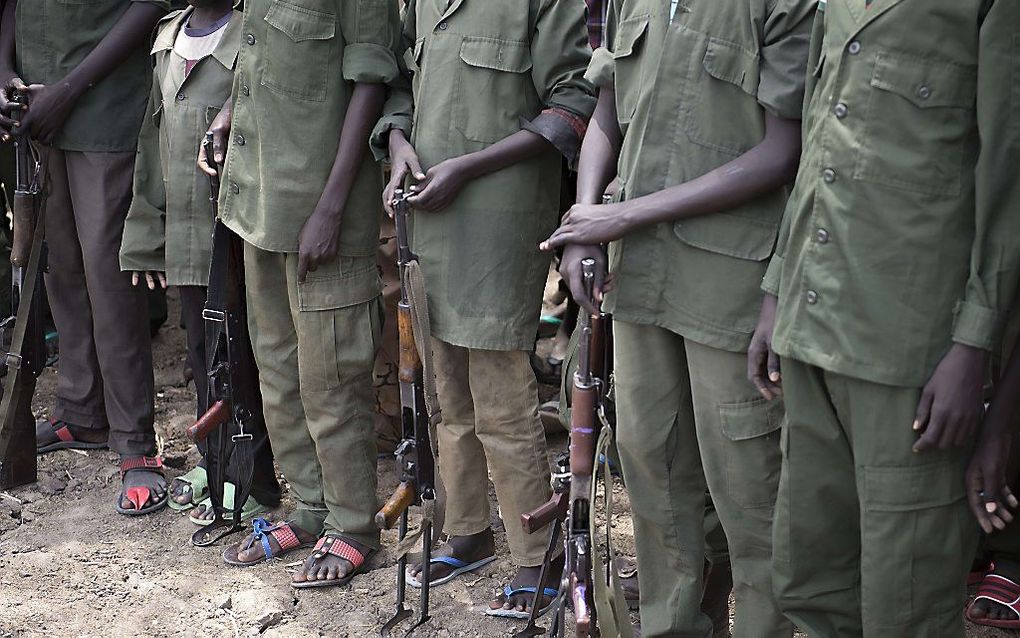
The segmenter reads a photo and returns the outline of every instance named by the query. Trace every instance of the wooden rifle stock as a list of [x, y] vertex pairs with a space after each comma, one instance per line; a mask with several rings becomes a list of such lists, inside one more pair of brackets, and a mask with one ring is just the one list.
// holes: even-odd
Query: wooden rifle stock
[[521, 515], [521, 523], [524, 530], [527, 534], [533, 534], [555, 521], [566, 518], [569, 502], [569, 498], [566, 492], [554, 493], [550, 500], [537, 508]]
[[230, 408], [224, 400], [218, 400], [190, 427], [187, 430], [187, 435], [190, 440], [197, 443], [205, 439], [213, 430], [229, 421], [231, 417]]
[[420, 377], [422, 365], [419, 354], [415, 345], [410, 304], [399, 302], [397, 308], [399, 341], [398, 378], [399, 382], [414, 384]]
[[[27, 264], [33, 241], [36, 209], [35, 202], [36, 197], [33, 193], [19, 189], [15, 191], [12, 219], [12, 240], [10, 260], [13, 265], [20, 268]], [[22, 148], [29, 142], [21, 141], [18, 145], [18, 153], [22, 153]]]
[[387, 530], [392, 529], [397, 523], [401, 515], [415, 502], [417, 495], [416, 487], [411, 483], [406, 481], [399, 484], [394, 492], [378, 512], [375, 516], [375, 522], [378, 527]]

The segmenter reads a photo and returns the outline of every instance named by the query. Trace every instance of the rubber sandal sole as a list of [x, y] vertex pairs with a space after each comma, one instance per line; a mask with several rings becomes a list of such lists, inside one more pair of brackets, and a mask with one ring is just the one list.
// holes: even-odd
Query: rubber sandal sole
[[127, 516], [143, 516], [157, 511], [166, 507], [169, 499], [168, 492], [164, 494], [164, 498], [160, 501], [150, 506], [139, 509], [132, 509], [124, 508], [119, 504], [124, 497], [124, 492], [122, 491], [115, 506], [118, 513]]
[[76, 441], [59, 441], [37, 448], [37, 454], [44, 454], [55, 451], [68, 449], [85, 450], [108, 449], [108, 442], [96, 443], [91, 443]]
[[305, 589], [329, 587], [341, 587], [347, 585], [357, 576], [368, 572], [364, 568], [368, 561], [375, 552], [370, 552], [365, 556], [363, 565], [357, 569], [352, 573], [340, 579], [320, 581], [307, 581], [300, 583], [291, 582], [291, 587], [295, 589]]
[[305, 543], [275, 554], [271, 559], [264, 556], [255, 561], [247, 562], [236, 560], [236, 550], [233, 556], [230, 556], [230, 552], [236, 549], [236, 545], [228, 546], [221, 555], [225, 564], [237, 567], [249, 567], [268, 562], [274, 559], [282, 557], [299, 550], [314, 547], [316, 543]]
[[[522, 612], [515, 610], [495, 609], [488, 608], [483, 611], [485, 616], [496, 618], [506, 618], [520, 620], [530, 620], [530, 612]], [[536, 618], [540, 618], [553, 609], [556, 599], [553, 597], [553, 601], [548, 605], [540, 610]]]
[[[203, 483], [195, 480], [200, 470], [202, 475], [207, 477], [205, 468], [197, 467], [171, 481], [171, 489], [175, 481], [187, 484], [191, 489], [191, 499], [186, 503], [178, 503], [171, 498], [168, 503], [168, 507], [175, 511], [184, 512], [194, 508], [208, 497], [208, 482], [206, 477]], [[196, 484], [202, 485], [202, 489], [198, 490], [195, 489]]]
[[[441, 578], [431, 582], [431, 587], [439, 586], [447, 583], [453, 580], [460, 575], [472, 572], [496, 560], [495, 555], [469, 564], [459, 568], [455, 568], [453, 572]], [[420, 589], [423, 585], [417, 578], [408, 572], [405, 579], [407, 584], [416, 589]]]

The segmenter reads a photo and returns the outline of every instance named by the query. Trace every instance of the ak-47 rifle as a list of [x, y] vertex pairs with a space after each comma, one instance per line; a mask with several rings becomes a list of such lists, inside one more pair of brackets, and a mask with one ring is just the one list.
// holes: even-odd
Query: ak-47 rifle
[[[19, 135], [15, 137], [16, 175], [11, 244], [12, 282], [11, 315], [0, 324], [3, 345], [9, 347], [6, 357], [7, 372], [3, 387], [3, 397], [0, 408], [0, 489], [34, 482], [36, 478], [35, 418], [30, 407], [37, 379], [45, 366], [46, 358], [43, 298], [44, 300], [43, 274], [46, 259], [44, 237], [46, 152], [43, 147], [32, 144], [26, 135]], [[17, 94], [11, 99], [21, 102], [24, 97]], [[19, 118], [20, 110], [11, 117]]]
[[[399, 357], [398, 376], [401, 407], [402, 439], [395, 452], [400, 483], [394, 493], [377, 513], [375, 521], [381, 529], [390, 529], [397, 523], [401, 549], [397, 565], [397, 597], [395, 614], [379, 631], [386, 638], [396, 626], [414, 613], [405, 605], [406, 585], [407, 551], [419, 533], [422, 541], [422, 559], [421, 588], [418, 621], [408, 630], [408, 634], [429, 620], [430, 566], [433, 537], [432, 520], [436, 496], [435, 464], [429, 429], [440, 420], [432, 382], [428, 340], [427, 311], [416, 255], [411, 252], [408, 239], [409, 204], [403, 191], [397, 190], [394, 203], [400, 280], [400, 298], [397, 308], [399, 339]], [[408, 510], [411, 505], [422, 505], [423, 515], [420, 531], [408, 538]]]
[[[250, 494], [254, 464], [254, 448], [265, 441], [255, 441], [255, 422], [260, 420], [262, 402], [258, 387], [256, 368], [246, 325], [242, 251], [239, 238], [218, 220], [219, 176], [210, 176], [210, 205], [215, 224], [212, 240], [213, 244], [207, 299], [204, 310], [206, 354], [209, 381], [205, 404], [209, 408], [186, 433], [193, 442], [208, 441], [206, 458], [210, 495], [215, 515], [213, 522], [193, 535], [192, 542], [197, 546], [210, 545], [230, 534], [241, 530], [241, 511]], [[238, 470], [232, 517], [228, 518], [222, 502], [228, 464]], [[218, 166], [212, 162], [212, 133], [207, 133], [203, 146], [209, 166]]]

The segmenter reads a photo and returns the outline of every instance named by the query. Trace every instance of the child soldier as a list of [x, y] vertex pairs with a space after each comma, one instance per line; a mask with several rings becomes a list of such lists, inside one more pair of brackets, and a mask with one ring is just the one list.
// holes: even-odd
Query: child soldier
[[[612, 3], [606, 47], [595, 52], [588, 76], [600, 87], [599, 103], [580, 155], [578, 201], [543, 248], [567, 246], [561, 269], [579, 302], [592, 306], [580, 282], [580, 260], [589, 256], [606, 268], [601, 243], [611, 241], [609, 263], [616, 284], [604, 306], [614, 314], [616, 399], [621, 463], [633, 509], [641, 598], [641, 627], [644, 636], [712, 636], [712, 622], [698, 610], [702, 595], [706, 482], [728, 541], [736, 602], [735, 636], [791, 636], [792, 628], [780, 613], [770, 587], [771, 523], [780, 466], [779, 430], [783, 407], [765, 401], [746, 380], [746, 350], [755, 325], [761, 280], [773, 248], [800, 151], [800, 117], [807, 61], [807, 39], [816, 2], [809, 0], [744, 0], [737, 2], [665, 2], [661, 0], [624, 0]], [[596, 206], [607, 184], [617, 173], [621, 184], [620, 203]]]
[[[549, 259], [538, 251], [536, 243], [556, 225], [561, 179], [561, 153], [573, 159], [594, 103], [591, 86], [581, 77], [589, 58], [583, 3], [554, 0], [496, 3], [486, 0], [410, 1], [404, 17], [405, 56], [414, 75], [413, 96], [396, 86], [373, 141], [382, 156], [388, 150], [394, 170], [384, 200], [409, 177], [416, 181], [410, 202], [416, 212], [411, 242], [425, 275], [442, 422], [438, 429], [440, 472], [447, 491], [445, 530], [450, 541], [439, 549], [430, 573], [438, 585], [494, 560], [495, 549], [488, 498], [488, 473], [492, 474], [512, 558], [520, 569], [486, 612], [491, 615], [524, 617], [536, 586], [554, 594], [559, 571], [554, 569], [546, 583], [538, 583], [546, 534], [525, 535], [519, 515], [543, 503], [550, 495], [548, 462], [543, 429], [538, 416], [537, 381], [528, 361], [536, 333]], [[414, 585], [422, 567], [411, 568]]]
[[[233, 0], [190, 0], [194, 8], [173, 12], [159, 23], [153, 49], [154, 75], [146, 117], [142, 123], [135, 166], [133, 201], [126, 220], [121, 248], [121, 269], [133, 272], [133, 283], [153, 288], [177, 285], [187, 337], [187, 361], [193, 371], [199, 417], [208, 409], [208, 381], [203, 314], [210, 268], [213, 220], [210, 212], [208, 177], [196, 168], [194, 160], [206, 130], [231, 92], [234, 65], [241, 42], [242, 12], [232, 10]], [[170, 507], [181, 511], [198, 505], [191, 518], [200, 524], [214, 516], [208, 496], [208, 480], [204, 462], [172, 483]], [[246, 518], [278, 503], [280, 494], [270, 451], [264, 443], [256, 450], [252, 496], [241, 511]], [[254, 414], [247, 426], [263, 432], [261, 405], [248, 408]], [[225, 494], [225, 507], [232, 509], [232, 491]], [[199, 444], [204, 456], [207, 446]]]
[[[125, 218], [131, 199], [131, 179], [137, 140], [151, 77], [147, 47], [153, 27], [169, 6], [166, 0], [97, 0], [83, 4], [44, 0], [6, 0], [0, 36], [0, 72], [4, 86], [0, 100], [0, 128], [11, 131], [13, 110], [21, 110], [20, 131], [48, 147], [49, 183], [45, 222], [48, 257], [46, 284], [51, 310], [62, 343], [56, 406], [51, 420], [37, 424], [37, 448], [42, 452], [60, 448], [92, 448], [108, 446], [119, 454], [124, 487], [116, 505], [119, 512], [138, 516], [165, 506], [168, 492], [155, 452], [153, 379], [146, 294], [131, 284], [131, 276], [120, 271], [117, 257]], [[27, 97], [27, 107], [12, 102], [15, 91]]]
[[1020, 158], [1020, 55], [1020, 4], [1012, 0], [930, 0], [922, 4], [898, 0], [829, 2], [812, 35], [813, 75], [805, 110], [805, 149], [774, 259], [763, 284], [766, 295], [749, 357], [752, 376], [767, 395], [781, 381], [788, 419], [775, 527], [774, 570], [777, 596], [784, 613], [808, 634], [820, 636], [963, 636], [964, 581], [973, 557], [977, 528], [966, 510], [964, 471], [983, 410], [983, 389], [990, 351], [995, 349], [1015, 292], [1020, 268], [1020, 182], [1015, 177]]
[[246, 567], [315, 543], [315, 550], [291, 578], [294, 588], [347, 584], [377, 548], [375, 456], [371, 373], [381, 321], [380, 284], [374, 259], [378, 240], [380, 172], [368, 153], [367, 141], [385, 100], [385, 86], [398, 72], [394, 50], [399, 27], [395, 2], [386, 0], [249, 0], [245, 5], [232, 96], [209, 129], [214, 135], [214, 162], [224, 164], [219, 212], [222, 222], [243, 239], [249, 327], [258, 367], [266, 421], [273, 449], [298, 505], [290, 520], [273, 525], [256, 518], [253, 534], [223, 554], [228, 563]]

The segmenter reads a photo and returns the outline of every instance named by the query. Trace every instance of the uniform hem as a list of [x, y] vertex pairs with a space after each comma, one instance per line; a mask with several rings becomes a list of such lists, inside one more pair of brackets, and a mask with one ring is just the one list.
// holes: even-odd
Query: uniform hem
[[[431, 336], [432, 337], [451, 345], [470, 349], [513, 352], [511, 351], [525, 351], [530, 352], [534, 350], [534, 340], [521, 339], [516, 341], [474, 339], [454, 336], [433, 328]], [[535, 328], [537, 335], [537, 324]]]
[[787, 339], [775, 338], [773, 342], [773, 348], [780, 357], [793, 359], [802, 363], [820, 368], [828, 372], [882, 385], [910, 388], [923, 387], [927, 374], [909, 374], [903, 371], [885, 367], [871, 366], [855, 361], [838, 361], [831, 355], [810, 347], [792, 345]]
[[745, 333], [730, 333], [722, 331], [706, 331], [704, 326], [693, 327], [681, 324], [654, 319], [636, 313], [632, 314], [627, 312], [614, 309], [611, 313], [616, 320], [642, 325], [650, 325], [670, 331], [684, 338], [706, 346], [730, 352], [738, 353], [747, 352], [753, 331]]

